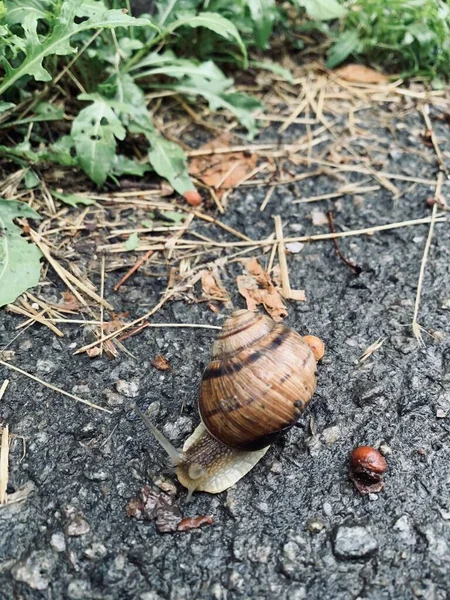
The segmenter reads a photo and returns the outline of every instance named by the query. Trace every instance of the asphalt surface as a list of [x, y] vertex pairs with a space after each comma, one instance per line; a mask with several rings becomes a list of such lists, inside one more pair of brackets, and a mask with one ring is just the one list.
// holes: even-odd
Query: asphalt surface
[[[162, 452], [128, 406], [134, 401], [143, 409], [156, 402], [155, 421], [178, 446], [197, 424], [196, 391], [215, 336], [213, 330], [147, 329], [124, 343], [136, 360], [124, 354], [113, 360], [72, 354], [90, 338], [81, 327], [62, 327], [67, 337], [59, 339], [40, 325], [28, 329], [15, 338], [21, 319], [1, 311], [0, 346], [16, 352], [10, 362], [66, 390], [110, 408], [111, 416], [85, 407], [2, 367], [0, 377], [11, 381], [0, 407], [0, 416], [14, 435], [25, 437], [12, 440], [10, 456], [10, 493], [26, 487], [27, 499], [0, 507], [0, 600], [115, 599], [300, 599], [367, 600], [422, 598], [440, 600], [449, 597], [450, 531], [450, 363], [449, 332], [450, 280], [450, 234], [448, 225], [438, 224], [433, 238], [424, 281], [419, 320], [425, 330], [423, 347], [412, 337], [411, 324], [418, 276], [429, 225], [423, 225], [341, 240], [341, 252], [363, 269], [358, 277], [339, 260], [330, 241], [305, 245], [301, 252], [287, 257], [292, 288], [306, 290], [307, 303], [289, 302], [287, 324], [301, 333], [317, 334], [326, 342], [327, 354], [320, 367], [317, 393], [298, 426], [276, 442], [255, 469], [230, 490], [217, 496], [198, 494], [186, 506], [184, 489], [176, 485], [176, 500], [185, 516], [211, 515], [215, 524], [185, 533], [158, 533], [154, 523], [129, 518], [126, 512], [127, 502], [147, 484], [175, 482]], [[273, 215], [282, 214], [286, 235], [327, 232], [327, 225], [313, 226], [311, 210], [333, 208], [337, 230], [352, 229], [430, 215], [425, 199], [433, 195], [432, 187], [395, 181], [404, 194], [394, 204], [391, 193], [384, 188], [360, 198], [347, 196], [332, 204], [294, 205], [292, 199], [331, 192], [340, 183], [324, 176], [277, 188], [265, 212], [258, 212], [267, 190], [247, 187], [233, 193], [223, 221], [257, 239], [273, 231]], [[392, 128], [381, 127], [378, 113], [363, 113], [364, 126], [379, 137], [354, 146], [379, 158], [385, 171], [430, 178], [438, 175], [433, 150], [419, 137], [424, 125], [412, 112], [397, 119], [386, 107]], [[388, 463], [383, 493], [361, 497], [348, 478], [348, 453], [361, 443], [381, 447]], [[118, 312], [125, 310], [138, 317], [157, 301], [167, 280], [146, 277], [145, 271], [137, 273], [115, 296], [110, 290], [121, 273], [107, 276], [107, 295]], [[178, 302], [168, 303], [155, 317], [155, 322], [221, 323], [205, 303]], [[246, 306], [236, 291], [235, 278], [243, 269], [234, 263], [223, 272], [224, 284], [232, 292], [235, 308]], [[448, 129], [443, 121], [435, 121], [444, 156], [448, 158]], [[149, 364], [158, 353], [169, 359], [172, 369], [161, 373]], [[365, 348], [381, 338], [385, 343], [365, 362], [357, 363]], [[49, 298], [60, 299], [56, 275], [49, 273], [56, 285], [41, 292]], [[292, 127], [285, 139], [296, 139], [305, 129]], [[261, 140], [275, 139], [269, 129]], [[363, 179], [355, 173], [350, 181]]]

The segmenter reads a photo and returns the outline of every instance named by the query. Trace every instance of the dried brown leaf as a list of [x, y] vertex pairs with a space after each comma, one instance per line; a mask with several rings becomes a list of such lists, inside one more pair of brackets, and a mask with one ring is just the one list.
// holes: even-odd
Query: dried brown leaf
[[69, 291], [65, 291], [61, 293], [62, 298], [62, 302], [58, 306], [63, 309], [67, 310], [80, 311], [81, 307], [77, 298], [73, 294], [73, 293]]
[[207, 299], [219, 301], [229, 303], [231, 300], [230, 296], [220, 280], [218, 273], [215, 271], [210, 271], [204, 270], [201, 275], [202, 288], [203, 292]]
[[279, 322], [287, 315], [287, 311], [280, 294], [278, 288], [274, 286], [268, 273], [264, 271], [259, 262], [255, 259], [250, 259], [242, 261], [246, 270], [250, 274], [238, 276], [236, 280], [239, 292], [246, 300], [248, 310], [253, 311], [257, 310], [258, 305], [262, 304], [266, 310], [275, 321]]
[[162, 355], [158, 355], [152, 360], [151, 365], [154, 367], [158, 370], [163, 371], [170, 370], [171, 368], [169, 361], [163, 356]]
[[189, 168], [190, 174], [201, 180], [205, 185], [215, 188], [218, 199], [222, 196], [225, 190], [234, 188], [240, 184], [249, 174], [255, 168], [257, 161], [257, 155], [243, 152], [235, 152], [214, 154], [214, 150], [231, 146], [230, 136], [223, 135], [210, 142], [200, 147], [201, 151], [211, 151], [211, 154], [194, 157], [191, 158]]
[[371, 84], [384, 83], [389, 82], [389, 77], [381, 73], [363, 65], [355, 64], [350, 64], [334, 71], [340, 78], [350, 82]]

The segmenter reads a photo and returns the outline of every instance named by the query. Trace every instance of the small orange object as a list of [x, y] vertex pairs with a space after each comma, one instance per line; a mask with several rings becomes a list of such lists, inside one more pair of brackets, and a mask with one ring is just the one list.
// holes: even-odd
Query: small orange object
[[350, 459], [350, 464], [353, 470], [357, 471], [366, 470], [380, 474], [387, 470], [387, 463], [386, 461], [379, 451], [372, 447], [368, 446], [360, 446], [352, 451]]
[[319, 337], [308, 335], [303, 337], [304, 342], [310, 347], [317, 362], [324, 356], [325, 351], [325, 347], [323, 342]]
[[199, 206], [202, 202], [202, 198], [198, 191], [196, 190], [191, 190], [184, 193], [184, 197], [189, 205], [194, 206]]

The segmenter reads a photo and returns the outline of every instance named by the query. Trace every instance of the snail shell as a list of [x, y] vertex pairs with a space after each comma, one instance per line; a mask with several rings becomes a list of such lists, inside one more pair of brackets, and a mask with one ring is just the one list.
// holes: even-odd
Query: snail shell
[[297, 333], [282, 324], [277, 324], [267, 316], [240, 309], [226, 320], [220, 333], [213, 346], [212, 361], [205, 370], [200, 388], [199, 409], [202, 420], [209, 433], [217, 440], [229, 447], [242, 450], [256, 450], [266, 447], [279, 435], [294, 425], [313, 394], [316, 386], [316, 361], [310, 348]]
[[267, 316], [245, 310], [237, 310], [225, 321], [222, 330], [213, 345], [211, 361], [204, 372], [200, 388], [199, 401], [199, 410], [202, 422], [185, 442], [181, 453], [174, 448], [136, 407], [153, 434], [166, 450], [176, 466], [177, 477], [182, 485], [189, 489], [189, 497], [195, 490], [218, 493], [232, 486], [240, 479], [264, 456], [273, 440], [294, 425], [313, 394], [316, 386], [316, 361], [323, 355], [323, 344], [313, 336], [308, 336], [308, 344], [299, 334], [282, 324], [277, 324]]

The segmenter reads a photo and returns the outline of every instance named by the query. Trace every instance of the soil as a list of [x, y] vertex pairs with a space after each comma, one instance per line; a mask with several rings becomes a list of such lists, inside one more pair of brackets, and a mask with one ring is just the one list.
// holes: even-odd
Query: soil
[[[60, 326], [66, 336], [60, 339], [39, 324], [18, 333], [15, 328], [23, 319], [1, 311], [0, 347], [16, 352], [10, 363], [112, 411], [110, 415], [82, 405], [5, 368], [0, 368], [0, 382], [8, 377], [10, 384], [0, 406], [1, 418], [15, 435], [10, 450], [10, 494], [26, 486], [27, 499], [0, 507], [0, 600], [110, 599], [300, 599], [367, 600], [423, 598], [441, 600], [449, 597], [450, 525], [450, 355], [449, 338], [450, 276], [450, 232], [447, 224], [437, 224], [429, 253], [418, 320], [425, 329], [423, 346], [413, 337], [411, 325], [419, 272], [429, 224], [339, 240], [340, 251], [363, 269], [359, 277], [339, 259], [331, 241], [306, 244], [301, 252], [287, 256], [292, 289], [306, 289], [307, 302], [289, 302], [286, 323], [302, 334], [314, 334], [325, 340], [326, 354], [318, 370], [319, 384], [315, 395], [299, 424], [276, 442], [257, 466], [236, 486], [216, 496], [198, 493], [189, 504], [159, 447], [129, 406], [134, 401], [143, 409], [156, 402], [153, 420], [178, 447], [199, 422], [195, 396], [216, 332], [203, 329], [147, 329], [123, 343], [136, 359], [122, 353], [114, 360], [72, 354], [91, 339], [80, 326]], [[403, 194], [395, 202], [386, 187], [361, 197], [347, 196], [328, 203], [292, 204], [293, 199], [332, 192], [338, 184], [326, 175], [277, 188], [264, 212], [258, 211], [267, 191], [261, 187], [242, 187], [232, 193], [223, 221], [256, 240], [273, 232], [273, 215], [282, 214], [286, 236], [329, 231], [327, 225], [313, 226], [311, 211], [333, 209], [337, 231], [427, 216], [432, 211], [425, 202], [434, 192], [433, 186], [394, 181]], [[390, 114], [390, 127], [382, 126], [378, 113], [368, 109], [358, 117], [372, 137], [362, 136], [353, 148], [379, 158], [384, 171], [435, 179], [438, 171], [433, 150], [419, 137], [425, 126], [416, 113]], [[158, 533], [154, 522], [132, 519], [126, 513], [127, 503], [145, 486], [174, 488], [183, 516], [211, 515], [214, 524], [186, 532]], [[115, 294], [111, 289], [123, 273], [108, 274], [105, 293], [117, 311], [130, 311], [133, 318], [145, 313], [159, 298], [167, 278], [151, 278], [140, 270]], [[359, 444], [380, 447], [388, 463], [384, 492], [360, 496], [347, 475], [349, 452]], [[154, 322], [220, 324], [227, 310], [216, 316], [205, 303], [179, 302], [168, 303], [154, 318]], [[242, 267], [235, 262], [224, 271], [223, 280], [237, 308], [245, 307], [234, 282]], [[450, 148], [447, 124], [435, 119], [436, 132], [446, 159]], [[365, 361], [357, 362], [366, 348], [381, 338], [385, 343]], [[158, 354], [167, 358], [172, 368], [162, 372], [150, 365]], [[291, 126], [281, 143], [303, 136], [304, 126]], [[275, 131], [268, 129], [256, 141], [280, 140]], [[63, 290], [51, 270], [49, 276], [56, 296]], [[292, 175], [303, 173], [306, 167], [297, 166]], [[351, 173], [351, 181], [361, 181], [363, 176]]]

